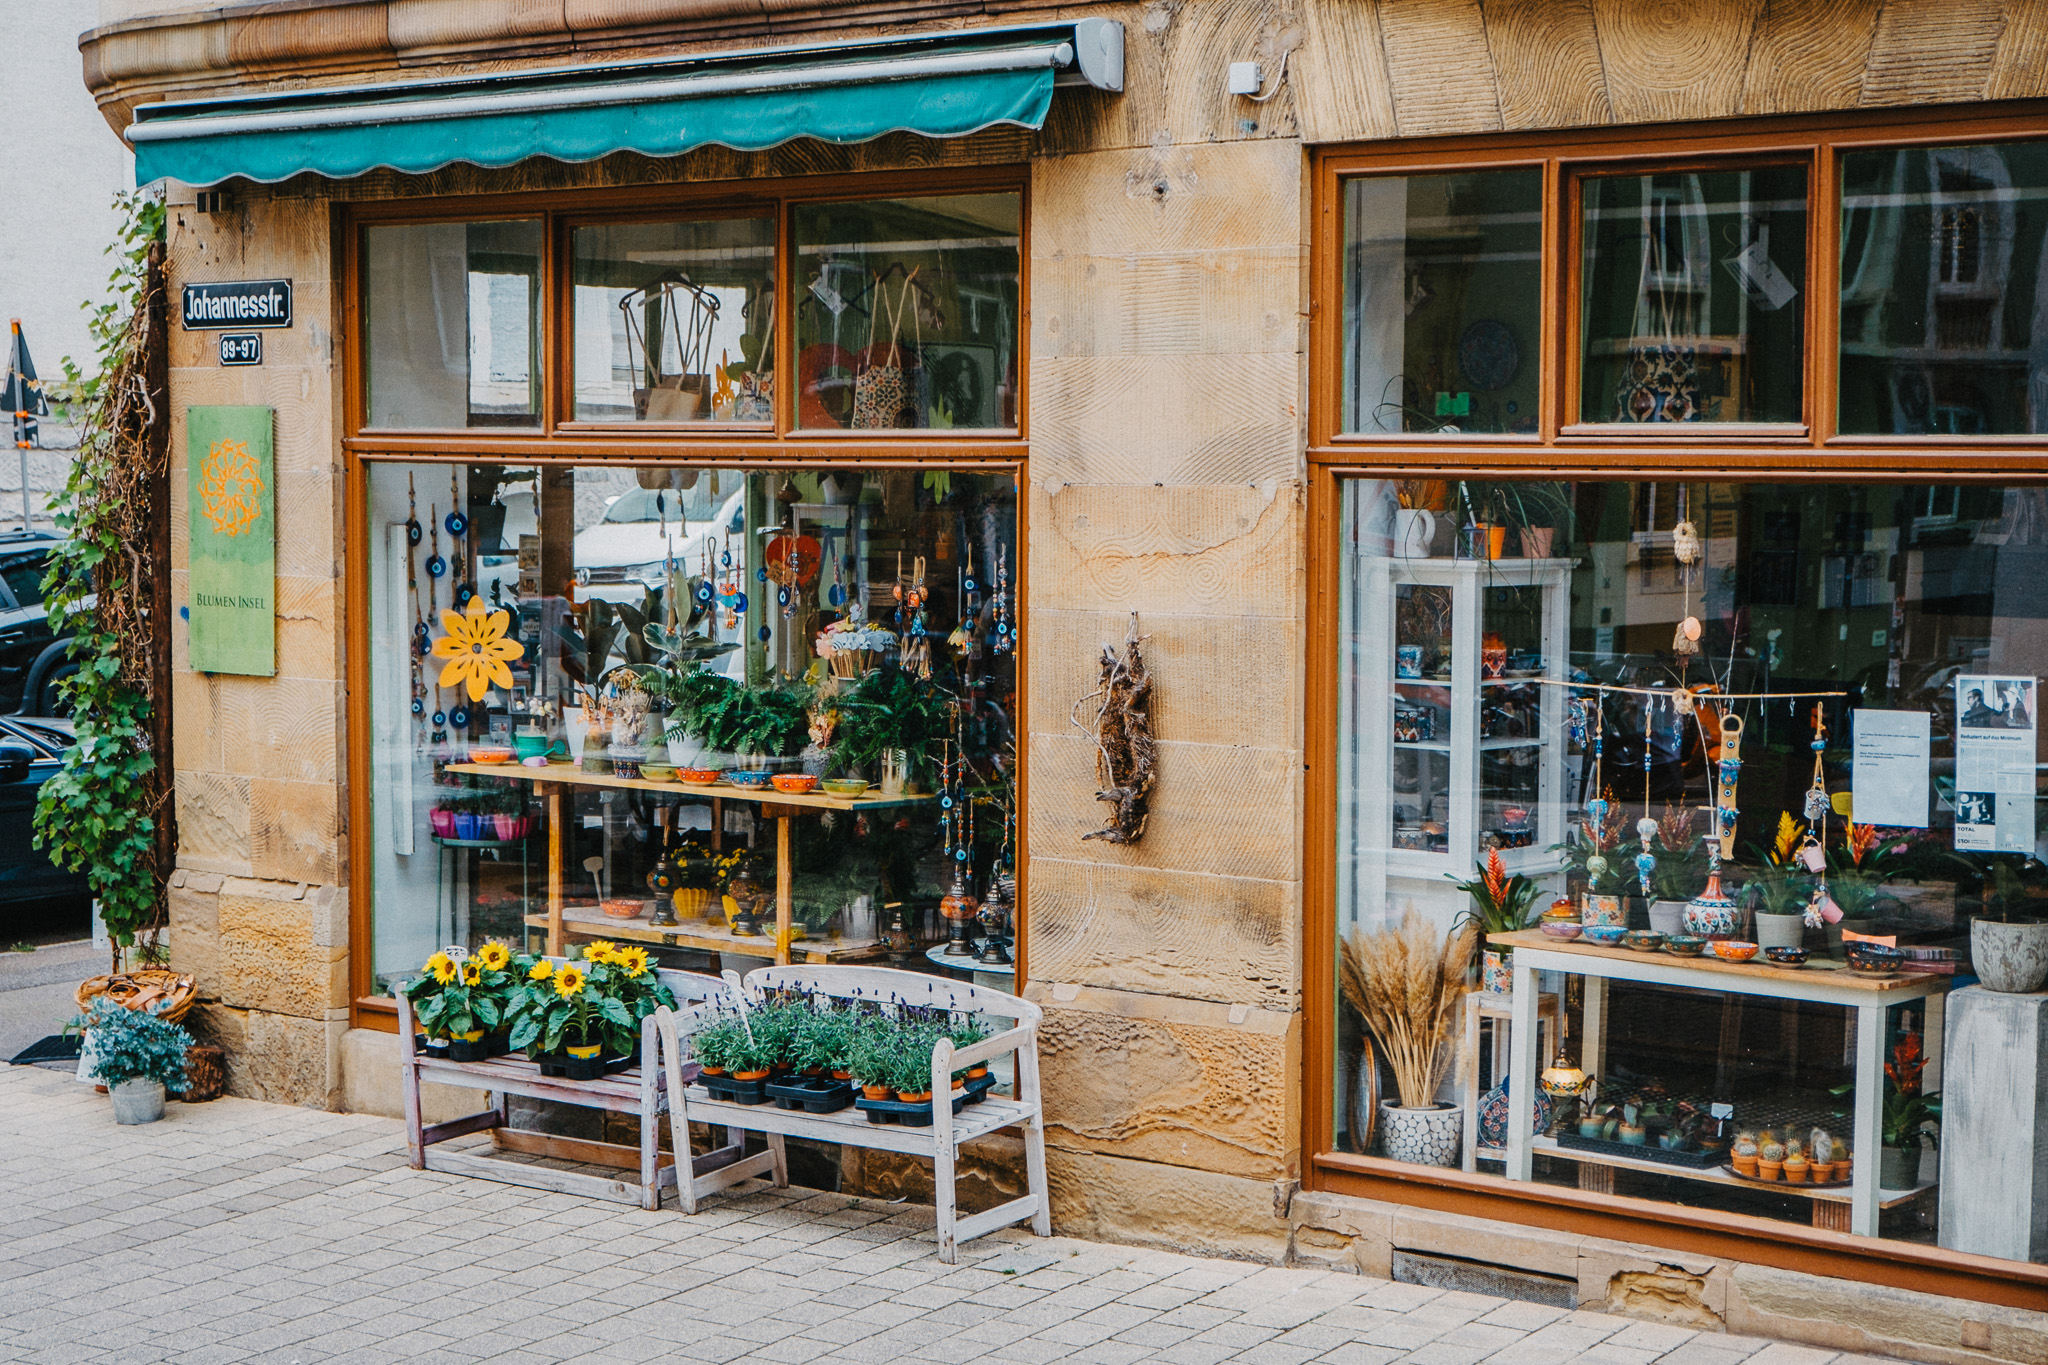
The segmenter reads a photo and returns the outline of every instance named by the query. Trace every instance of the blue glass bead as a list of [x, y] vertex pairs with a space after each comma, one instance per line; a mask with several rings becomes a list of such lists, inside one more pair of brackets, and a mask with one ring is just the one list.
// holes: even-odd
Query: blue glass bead
[[772, 631], [768, 626], [764, 625], [758, 629], [758, 637], [761, 642], [766, 643], [772, 638]]
[[444, 525], [449, 534], [453, 537], [459, 538], [465, 534], [468, 526], [466, 517], [460, 511], [452, 511], [444, 518]]
[[437, 710], [433, 713], [432, 718], [433, 724], [437, 727], [445, 725], [447, 718], [445, 712]]
[[421, 716], [425, 714], [425, 706], [423, 700], [418, 698], [414, 698], [411, 704], [412, 715]]
[[408, 521], [406, 525], [408, 540], [411, 545], [417, 546], [423, 539], [423, 528], [416, 518]]
[[447, 568], [447, 561], [438, 554], [431, 557], [426, 564], [426, 569], [431, 578], [438, 579], [445, 575]]
[[744, 613], [748, 608], [748, 596], [742, 592], [734, 595], [732, 608], [734, 612]]
[[468, 710], [464, 707], [459, 706], [449, 713], [449, 721], [456, 729], [467, 729], [470, 717]]

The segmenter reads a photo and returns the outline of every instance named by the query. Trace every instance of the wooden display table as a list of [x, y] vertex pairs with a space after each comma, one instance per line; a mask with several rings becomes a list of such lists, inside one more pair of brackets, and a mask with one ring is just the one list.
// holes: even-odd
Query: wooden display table
[[[1538, 1074], [1536, 972], [1550, 970], [1587, 978], [1588, 1072], [1599, 1043], [1591, 1023], [1610, 980], [1840, 1005], [1855, 1012], [1856, 1062], [1851, 1144], [1855, 1159], [1845, 1224], [1831, 1207], [1825, 1217], [1816, 1208], [1816, 1223], [1876, 1237], [1880, 1209], [1918, 1195], [1921, 1191], [1880, 1192], [1878, 1182], [1886, 1009], [1901, 1003], [1921, 1002], [1925, 1010], [1925, 1053], [1931, 1060], [1922, 1082], [1930, 1093], [1939, 1090], [1943, 1008], [1951, 978], [1909, 973], [1874, 980], [1827, 964], [1784, 969], [1760, 961], [1733, 963], [1559, 940], [1534, 929], [1488, 936], [1489, 944], [1513, 949], [1512, 1054], [1509, 1070], [1508, 1142], [1504, 1154], [1507, 1178], [1530, 1181], [1535, 1143], [1530, 1087]], [[1801, 1194], [1833, 1206], [1842, 1192], [1757, 1183], [1757, 1190]], [[1632, 1160], [1560, 1149], [1548, 1153], [1617, 1166]], [[1683, 1177], [1715, 1175], [1644, 1160], [1642, 1166]], [[1734, 1177], [1720, 1177], [1730, 1184], [1751, 1185]]]
[[[652, 781], [583, 772], [573, 764], [559, 762], [540, 769], [519, 764], [446, 764], [445, 772], [529, 782], [547, 806], [547, 912], [525, 919], [529, 927], [546, 929], [548, 955], [561, 956], [566, 933], [669, 944], [703, 951], [771, 958], [782, 965], [799, 955], [807, 962], [848, 961], [877, 956], [883, 948], [878, 940], [799, 940], [792, 942], [793, 903], [792, 818], [807, 809], [853, 813], [927, 803], [937, 798], [927, 795], [838, 797], [816, 792], [802, 795], [738, 788], [722, 782], [707, 786]], [[565, 789], [580, 786], [709, 799], [712, 805], [713, 848], [719, 848], [724, 801], [752, 802], [777, 823], [776, 918], [774, 932], [757, 937], [736, 935], [711, 925], [682, 925], [673, 929], [652, 927], [646, 920], [615, 920], [600, 916], [570, 920], [565, 913], [566, 843], [567, 835]]]

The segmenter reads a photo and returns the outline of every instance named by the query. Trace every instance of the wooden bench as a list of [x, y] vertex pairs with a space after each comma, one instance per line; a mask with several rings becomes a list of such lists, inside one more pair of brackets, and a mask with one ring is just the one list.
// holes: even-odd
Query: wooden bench
[[[590, 1082], [541, 1075], [539, 1065], [515, 1053], [478, 1062], [458, 1062], [426, 1056], [415, 1048], [415, 1027], [408, 1000], [401, 990], [397, 997], [409, 1155], [413, 1169], [429, 1169], [659, 1209], [662, 1189], [677, 1186], [677, 1168], [659, 1149], [660, 1114], [668, 1111], [674, 1069], [662, 1066], [661, 1031], [652, 1017], [643, 1022], [639, 1060], [634, 1067]], [[639, 1150], [619, 1144], [543, 1134], [509, 1127], [509, 1100], [514, 1095], [631, 1115], [639, 1118]], [[737, 981], [660, 968], [656, 973], [686, 1011], [714, 1004], [736, 1009], [741, 1004]], [[478, 1132], [489, 1133], [497, 1150], [638, 1171], [638, 1182], [558, 1169], [482, 1153], [435, 1150], [439, 1143]], [[436, 1124], [423, 1124], [420, 1085], [425, 1082], [492, 1092], [496, 1102], [486, 1110]], [[725, 1148], [696, 1159], [695, 1166], [739, 1161], [732, 1141]], [[767, 1168], [758, 1157], [749, 1164], [751, 1173]], [[677, 1119], [673, 1131], [684, 1136], [688, 1128]], [[687, 1139], [675, 1143], [687, 1155]]]
[[[701, 1087], [688, 1086], [689, 1035], [720, 1012], [713, 1001], [675, 1012], [659, 1011], [652, 1020], [660, 1034], [678, 1170], [674, 1181], [684, 1212], [695, 1213], [699, 1200], [767, 1168], [778, 1186], [788, 1182], [782, 1140], [790, 1136], [927, 1158], [933, 1162], [939, 1255], [946, 1264], [956, 1263], [958, 1244], [1028, 1218], [1037, 1235], [1051, 1235], [1036, 1038], [1042, 1011], [1017, 996], [922, 974], [871, 966], [765, 966], [744, 978], [744, 995], [753, 1003], [782, 990], [841, 1000], [926, 1007], [1012, 1020], [1012, 1027], [958, 1051], [948, 1038], [935, 1043], [931, 1070], [939, 1095], [929, 1128], [872, 1122], [857, 1108], [821, 1115], [714, 1099]], [[1026, 1160], [1026, 1194], [986, 1211], [961, 1218], [957, 1213], [955, 1185], [960, 1143], [1010, 1127], [1022, 1128]], [[1015, 1055], [1015, 1098], [989, 1097], [954, 1114], [944, 1099], [946, 1080], [956, 1070], [1008, 1054]], [[707, 1157], [693, 1157], [683, 1139], [692, 1121], [727, 1129], [728, 1145]], [[769, 1151], [737, 1159], [732, 1134], [766, 1134]]]

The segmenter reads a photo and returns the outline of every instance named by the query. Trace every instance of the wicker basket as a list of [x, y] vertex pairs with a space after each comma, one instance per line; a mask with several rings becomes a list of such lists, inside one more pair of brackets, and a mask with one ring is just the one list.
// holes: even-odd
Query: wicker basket
[[88, 1011], [93, 998], [103, 995], [130, 1009], [153, 1007], [166, 998], [170, 1003], [159, 1011], [160, 1017], [172, 1022], [180, 1022], [190, 1010], [195, 1000], [195, 985], [192, 976], [158, 968], [145, 968], [134, 972], [94, 977], [80, 984], [76, 991], [76, 1000], [81, 1012]]

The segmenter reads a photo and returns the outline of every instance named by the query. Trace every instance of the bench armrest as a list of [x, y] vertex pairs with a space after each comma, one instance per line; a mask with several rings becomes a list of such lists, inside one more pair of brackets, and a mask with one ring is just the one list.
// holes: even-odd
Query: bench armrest
[[1029, 1047], [1035, 1050], [1036, 1030], [1035, 1025], [1021, 1024], [971, 1046], [955, 1050], [948, 1039], [940, 1039], [934, 1046], [933, 1078], [936, 1087], [942, 1075]]

